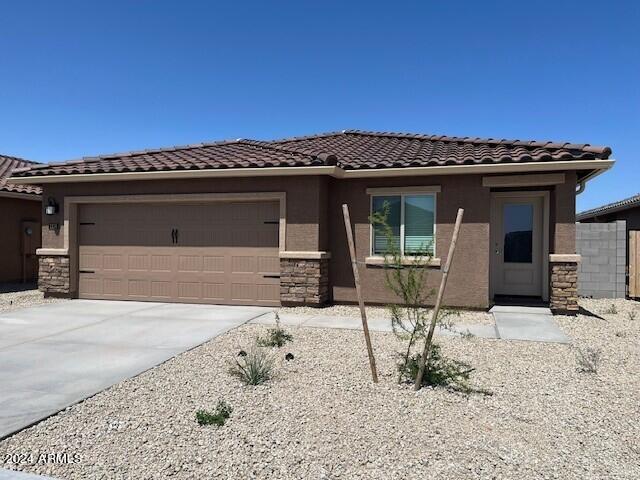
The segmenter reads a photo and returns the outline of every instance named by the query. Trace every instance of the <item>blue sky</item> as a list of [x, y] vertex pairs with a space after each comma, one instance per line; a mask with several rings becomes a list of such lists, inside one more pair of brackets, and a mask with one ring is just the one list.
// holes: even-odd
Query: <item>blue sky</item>
[[592, 181], [578, 198], [578, 209], [588, 208], [640, 192], [640, 5], [632, 1], [444, 2], [308, 1], [212, 2], [147, 0], [97, 2], [77, 1], [4, 2], [0, 3], [0, 152], [46, 162], [110, 152], [173, 145], [228, 138], [270, 138], [353, 128], [375, 130], [507, 138], [564, 140], [612, 146], [617, 163], [613, 170]]

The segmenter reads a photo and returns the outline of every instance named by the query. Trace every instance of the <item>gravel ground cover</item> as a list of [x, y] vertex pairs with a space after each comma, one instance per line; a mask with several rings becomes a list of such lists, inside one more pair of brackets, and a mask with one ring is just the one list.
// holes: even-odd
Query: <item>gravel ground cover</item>
[[38, 290], [35, 285], [9, 284], [4, 283], [0, 285], [0, 313], [11, 311], [16, 309], [34, 306], [46, 303], [50, 303], [64, 301], [64, 299], [44, 298], [44, 294]]
[[[344, 317], [355, 317], [360, 318], [359, 306], [349, 305], [333, 305], [321, 308], [305, 307], [284, 307], [277, 310], [284, 314], [307, 315], [313, 316], [318, 315]], [[495, 323], [493, 316], [489, 313], [485, 311], [475, 310], [456, 310], [454, 314], [450, 317], [454, 323], [464, 325], [476, 324], [491, 325]], [[385, 307], [374, 307], [370, 306], [366, 307], [367, 317], [373, 319], [390, 319], [389, 310]]]
[[[640, 403], [637, 395], [640, 390], [640, 318], [632, 319], [627, 312], [640, 311], [640, 304], [624, 301], [616, 302], [617, 313], [608, 313], [611, 301], [583, 301], [584, 313], [576, 317], [557, 317], [561, 326], [580, 344], [603, 350], [597, 375], [578, 371], [573, 345], [565, 345], [450, 337], [437, 338], [445, 354], [474, 365], [473, 383], [491, 391], [493, 395], [465, 395], [438, 388], [413, 392], [408, 386], [396, 384], [395, 353], [401, 346], [391, 333], [372, 334], [381, 380], [378, 385], [371, 384], [362, 334], [356, 331], [290, 328], [294, 341], [272, 352], [277, 356], [277, 377], [265, 386], [245, 387], [228, 374], [228, 361], [266, 330], [264, 326], [247, 325], [177, 357], [152, 370], [117, 385], [0, 443], [0, 466], [69, 479], [171, 478], [182, 479], [431, 479], [640, 479]], [[199, 408], [212, 409], [221, 398], [235, 409], [224, 427], [198, 426], [194, 417]], [[15, 463], [6, 455], [21, 454], [37, 459], [40, 453], [65, 453], [78, 463]], [[293, 362], [282, 359], [287, 351], [295, 355]]]

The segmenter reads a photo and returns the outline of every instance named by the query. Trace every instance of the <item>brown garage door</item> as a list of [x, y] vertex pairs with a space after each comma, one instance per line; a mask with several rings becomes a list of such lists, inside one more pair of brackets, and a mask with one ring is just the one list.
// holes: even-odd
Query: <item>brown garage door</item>
[[79, 210], [79, 297], [89, 299], [109, 299], [252, 305], [279, 305], [279, 262], [278, 251], [279, 223], [279, 207], [277, 202], [185, 204], [118, 204], [82, 205]]

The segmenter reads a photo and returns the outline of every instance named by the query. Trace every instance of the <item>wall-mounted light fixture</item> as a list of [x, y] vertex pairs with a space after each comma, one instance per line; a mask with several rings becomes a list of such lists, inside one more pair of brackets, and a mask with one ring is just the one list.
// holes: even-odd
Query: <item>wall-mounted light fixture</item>
[[48, 197], [48, 202], [45, 208], [45, 211], [46, 215], [55, 215], [58, 211], [58, 205], [52, 197]]

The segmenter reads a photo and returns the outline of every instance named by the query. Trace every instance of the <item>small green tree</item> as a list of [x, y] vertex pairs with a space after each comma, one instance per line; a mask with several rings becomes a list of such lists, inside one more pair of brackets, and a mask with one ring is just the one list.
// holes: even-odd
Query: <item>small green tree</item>
[[[385, 285], [400, 301], [389, 304], [388, 308], [391, 314], [392, 328], [395, 335], [404, 340], [408, 341], [406, 349], [401, 355], [401, 362], [398, 367], [400, 374], [398, 381], [400, 382], [409, 362], [412, 348], [416, 341], [426, 335], [428, 326], [427, 315], [429, 311], [425, 305], [434, 294], [436, 290], [427, 288], [428, 272], [427, 266], [432, 258], [433, 247], [432, 243], [420, 245], [417, 249], [412, 249], [410, 256], [403, 257], [399, 243], [388, 221], [390, 209], [388, 202], [384, 202], [382, 210], [371, 215], [370, 220], [374, 228], [385, 237], [384, 261]], [[449, 310], [442, 310], [437, 321], [446, 328], [452, 328], [451, 315], [457, 312]]]

